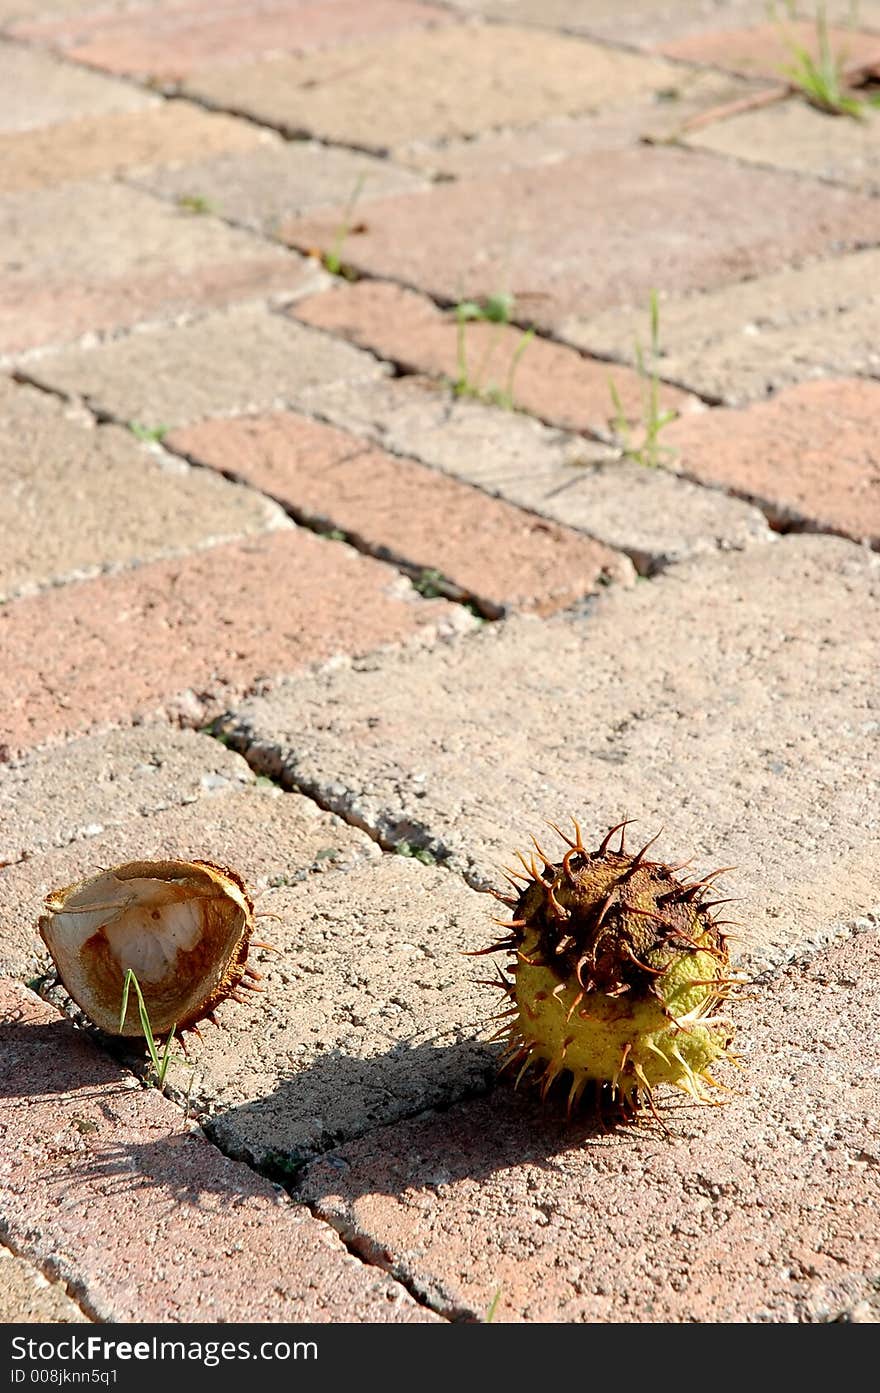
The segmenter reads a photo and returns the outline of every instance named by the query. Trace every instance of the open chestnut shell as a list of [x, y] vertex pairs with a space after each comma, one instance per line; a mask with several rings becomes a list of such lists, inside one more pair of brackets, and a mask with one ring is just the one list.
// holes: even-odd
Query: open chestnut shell
[[51, 893], [46, 900], [47, 913], [39, 919], [39, 931], [68, 993], [95, 1025], [108, 1034], [144, 1037], [134, 992], [130, 994], [123, 1027], [119, 1028], [125, 973], [131, 968], [140, 986], [154, 1036], [196, 1025], [239, 985], [244, 974], [253, 923], [253, 904], [239, 875], [207, 861], [165, 861], [128, 862]]

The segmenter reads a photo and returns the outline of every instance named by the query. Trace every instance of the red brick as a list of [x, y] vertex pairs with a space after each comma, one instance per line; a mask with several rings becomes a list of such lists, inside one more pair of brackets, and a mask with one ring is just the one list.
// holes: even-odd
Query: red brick
[[775, 523], [838, 533], [880, 548], [880, 446], [876, 429], [880, 410], [880, 383], [856, 379], [814, 382], [787, 389], [771, 401], [736, 410], [719, 409], [670, 425], [666, 439], [680, 451], [677, 467], [700, 482], [718, 485], [757, 502]]
[[257, 4], [240, 2], [218, 7], [215, 0], [116, 14], [99, 13], [73, 19], [24, 22], [11, 27], [16, 36], [51, 44], [71, 58], [114, 73], [146, 74], [172, 82], [199, 68], [215, 64], [234, 63], [266, 53], [309, 50], [422, 25], [450, 22], [450, 16], [437, 6], [412, 0], [313, 0], [258, 0]]
[[[344, 335], [347, 339], [411, 370], [443, 376], [454, 380], [460, 375], [458, 326], [453, 311], [442, 312], [428, 298], [394, 284], [366, 279], [303, 299], [291, 312], [307, 323]], [[608, 437], [615, 411], [608, 382], [613, 378], [626, 414], [636, 421], [643, 411], [644, 382], [630, 369], [584, 357], [576, 351], [538, 336], [529, 342], [517, 364], [513, 385], [514, 404], [551, 424]], [[509, 325], [476, 321], [466, 324], [465, 349], [468, 370], [483, 388], [492, 385], [504, 388], [514, 354], [522, 342], [522, 330]], [[662, 409], [687, 410], [697, 405], [697, 398], [663, 383], [660, 395]], [[526, 297], [519, 308], [527, 318], [532, 311], [532, 302]]]
[[107, 1322], [405, 1322], [433, 1320], [395, 1281], [351, 1257], [333, 1232], [244, 1165], [228, 1159], [185, 1123], [182, 1111], [155, 1090], [144, 1090], [86, 1037], [25, 989], [8, 981], [0, 984], [0, 1089], [4, 1098], [0, 1195], [5, 1235], [16, 1251], [70, 1286], [91, 1318]]
[[[387, 566], [299, 529], [289, 529], [249, 542], [219, 547], [183, 559], [145, 565], [133, 572], [74, 584], [0, 607], [0, 628], [4, 658], [0, 687], [0, 705], [9, 728], [2, 740], [13, 750], [162, 710], [202, 722], [259, 679], [285, 674], [340, 653], [359, 653], [424, 632], [429, 625], [460, 624], [466, 615], [442, 601], [423, 601], [412, 595], [408, 583]], [[51, 635], [34, 662], [34, 634]]]
[[174, 433], [169, 439], [170, 447], [198, 462], [232, 473], [295, 510], [295, 517], [344, 531], [377, 555], [402, 561], [412, 573], [439, 572], [449, 583], [456, 598], [474, 599], [492, 617], [509, 608], [529, 609], [545, 614], [568, 605], [611, 578], [631, 579], [632, 573], [628, 560], [571, 530], [525, 512], [409, 459], [395, 457], [345, 432], [287, 413], [263, 417], [210, 422]]
[[[450, 303], [511, 290], [519, 301], [522, 315], [564, 337], [599, 311], [617, 305], [643, 306], [646, 321], [650, 290], [660, 288], [667, 294], [723, 285], [770, 272], [794, 260], [841, 251], [880, 237], [880, 201], [802, 178], [750, 168], [670, 147], [605, 151], [543, 168], [516, 170], [493, 179], [438, 186], [430, 193], [371, 200], [366, 230], [349, 235], [344, 256], [357, 270], [417, 287]], [[300, 247], [330, 247], [344, 213], [341, 207], [286, 226], [286, 239]]]
[[[816, 61], [820, 55], [818, 28], [815, 22], [786, 20], [743, 29], [723, 30], [694, 35], [659, 45], [657, 51], [674, 58], [721, 68], [746, 76], [758, 76], [786, 81], [787, 71], [796, 61], [795, 48], [805, 50]], [[880, 36], [856, 29], [830, 26], [828, 32], [832, 53], [841, 57], [845, 66], [875, 60], [880, 64]]]
[[144, 111], [81, 118], [40, 129], [0, 136], [0, 187], [7, 193], [39, 188], [117, 173], [144, 166], [163, 165], [229, 153], [254, 150], [266, 141], [265, 133], [245, 122], [220, 114], [210, 114], [186, 102], [170, 101]]
[[131, 188], [97, 182], [0, 197], [0, 354], [69, 341], [86, 332], [115, 330], [148, 319], [171, 318], [200, 306], [222, 306], [242, 299], [300, 292], [321, 283], [313, 262], [287, 256], [263, 240], [223, 225], [210, 216], [197, 218]]
[[484, 1318], [497, 1294], [496, 1321], [697, 1322], [800, 1322], [832, 1320], [872, 1296], [880, 1237], [876, 1174], [880, 1161], [875, 1122], [880, 1101], [880, 1077], [864, 1042], [876, 1040], [880, 1024], [880, 951], [876, 926], [863, 921], [863, 933], [754, 989], [756, 1000], [736, 1009], [740, 1039], [747, 1043], [747, 1068], [735, 1077], [736, 1091], [726, 1108], [683, 1105], [667, 1110], [668, 1138], [655, 1127], [604, 1131], [590, 1115], [566, 1125], [563, 1101], [546, 1110], [501, 1086], [493, 1096], [369, 1134], [309, 1168], [302, 1193], [361, 1253], [441, 1298], [440, 1309]]

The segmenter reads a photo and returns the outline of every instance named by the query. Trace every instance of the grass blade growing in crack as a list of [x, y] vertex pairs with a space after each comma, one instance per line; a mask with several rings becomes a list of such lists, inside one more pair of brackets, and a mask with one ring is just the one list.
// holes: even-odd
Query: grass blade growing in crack
[[152, 1078], [147, 1083], [155, 1082], [156, 1086], [163, 1088], [171, 1058], [171, 1048], [174, 1038], [176, 1027], [172, 1027], [165, 1044], [163, 1052], [160, 1057], [140, 985], [133, 970], [129, 967], [125, 974], [120, 1015], [120, 1032], [123, 1028], [128, 1007], [130, 988], [134, 987], [138, 1005], [138, 1011], [142, 1029], [147, 1045], [153, 1072]]

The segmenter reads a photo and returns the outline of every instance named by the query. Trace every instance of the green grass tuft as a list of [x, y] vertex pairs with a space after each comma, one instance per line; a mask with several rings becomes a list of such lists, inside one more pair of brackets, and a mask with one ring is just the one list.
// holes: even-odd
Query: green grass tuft
[[456, 396], [466, 396], [508, 409], [514, 409], [514, 380], [522, 357], [535, 334], [534, 327], [524, 331], [511, 356], [507, 367], [504, 386], [486, 385], [486, 373], [497, 344], [498, 332], [490, 334], [486, 348], [474, 373], [470, 370], [467, 340], [467, 325], [472, 322], [487, 322], [500, 328], [511, 324], [515, 308], [514, 295], [500, 292], [488, 297], [483, 303], [472, 300], [461, 301], [454, 308], [457, 330], [457, 375], [452, 385]]
[[660, 356], [659, 304], [656, 290], [652, 290], [650, 297], [650, 354], [648, 360], [638, 337], [635, 342], [636, 367], [642, 384], [642, 414], [635, 433], [625, 413], [620, 395], [613, 378], [609, 378], [609, 388], [615, 413], [612, 422], [614, 431], [621, 443], [624, 455], [647, 467], [654, 468], [671, 463], [677, 452], [673, 447], [663, 445], [659, 438], [662, 431], [679, 414], [672, 410], [662, 410], [660, 406], [660, 383], [658, 364]]
[[141, 1027], [146, 1041], [151, 1063], [152, 1073], [146, 1077], [147, 1084], [163, 1088], [168, 1068], [172, 1058], [171, 1049], [177, 1026], [172, 1027], [160, 1056], [140, 986], [133, 970], [128, 968], [125, 975], [120, 1016], [120, 1032], [123, 1028], [128, 1006], [130, 989], [133, 985], [136, 994]]

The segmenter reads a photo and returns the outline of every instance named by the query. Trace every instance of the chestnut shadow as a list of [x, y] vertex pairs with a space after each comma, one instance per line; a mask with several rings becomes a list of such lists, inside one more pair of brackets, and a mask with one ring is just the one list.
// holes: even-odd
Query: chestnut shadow
[[[507, 1077], [497, 1078], [497, 1052], [479, 1041], [396, 1043], [383, 1055], [363, 1060], [333, 1049], [282, 1081], [269, 1093], [203, 1118], [203, 1129], [215, 1146], [187, 1126], [181, 1109], [178, 1130], [166, 1130], [167, 1105], [144, 1104], [144, 1094], [119, 1081], [118, 1065], [64, 1020], [38, 1024], [24, 1021], [0, 1025], [0, 1096], [23, 1098], [58, 1095], [53, 1130], [69, 1141], [66, 1174], [72, 1190], [88, 1196], [90, 1186], [100, 1181], [103, 1193], [162, 1190], [170, 1203], [203, 1204], [212, 1193], [238, 1206], [273, 1180], [297, 1197], [316, 1202], [326, 1193], [399, 1195], [410, 1189], [469, 1178], [483, 1180], [500, 1170], [525, 1163], [562, 1173], [565, 1153], [600, 1145], [609, 1161], [609, 1134], [627, 1146], [638, 1143], [641, 1130], [618, 1126], [590, 1109], [567, 1121], [564, 1088], [542, 1105], [532, 1089], [515, 1093]], [[159, 1126], [155, 1139], [134, 1142], [126, 1134], [133, 1125], [141, 1131], [144, 1110]]]
[[[334, 1050], [280, 1083], [266, 1095], [216, 1113], [203, 1121], [204, 1131], [229, 1160], [221, 1162], [215, 1150], [193, 1136], [95, 1152], [88, 1162], [91, 1173], [127, 1186], [160, 1185], [185, 1201], [198, 1203], [207, 1191], [234, 1191], [242, 1182], [238, 1159], [297, 1198], [315, 1204], [325, 1196], [342, 1194], [350, 1201], [365, 1193], [394, 1196], [467, 1178], [479, 1181], [523, 1163], [563, 1177], [571, 1166], [565, 1154], [601, 1146], [602, 1165], [617, 1169], [622, 1152], [647, 1139], [648, 1131], [625, 1126], [589, 1107], [569, 1121], [565, 1116], [565, 1088], [542, 1104], [533, 1088], [515, 1092], [508, 1077], [497, 1078], [496, 1058], [474, 1041], [442, 1045], [429, 1043], [410, 1048], [398, 1043], [384, 1055], [365, 1061]], [[206, 1166], [205, 1151], [212, 1151], [212, 1163]]]
[[0, 1022], [0, 1098], [23, 1099], [75, 1093], [78, 1098], [128, 1091], [128, 1085], [120, 1083], [119, 1070], [114, 1060], [95, 1048], [95, 1037], [73, 1029], [67, 1018], [44, 1022], [29, 1020], [24, 1010]]

